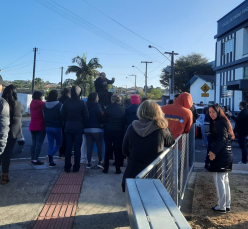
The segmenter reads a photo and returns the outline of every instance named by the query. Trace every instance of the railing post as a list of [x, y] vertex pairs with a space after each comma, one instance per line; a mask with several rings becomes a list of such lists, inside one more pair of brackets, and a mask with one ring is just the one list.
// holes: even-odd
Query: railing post
[[173, 179], [175, 183], [174, 184], [174, 192], [173, 190], [174, 196], [174, 200], [176, 205], [178, 206], [178, 146], [179, 146], [178, 142], [177, 142], [173, 151], [174, 151], [173, 153], [174, 161], [173, 159], [174, 163], [174, 177]]

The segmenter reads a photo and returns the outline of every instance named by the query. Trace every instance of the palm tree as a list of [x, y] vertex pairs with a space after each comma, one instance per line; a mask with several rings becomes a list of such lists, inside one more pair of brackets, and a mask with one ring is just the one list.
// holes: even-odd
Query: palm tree
[[83, 57], [78, 56], [72, 59], [72, 63], [75, 63], [79, 66], [71, 65], [73, 66], [68, 66], [67, 70], [65, 74], [68, 74], [72, 72], [75, 73], [77, 78], [75, 84], [79, 85], [83, 88], [84, 92], [85, 96], [86, 95], [91, 91], [88, 90], [92, 90], [92, 86], [93, 81], [96, 77], [96, 76], [100, 74], [99, 71], [95, 70], [98, 68], [102, 68], [102, 67], [99, 63], [99, 59], [97, 58], [93, 58], [87, 63], [87, 59], [85, 54], [83, 54]]

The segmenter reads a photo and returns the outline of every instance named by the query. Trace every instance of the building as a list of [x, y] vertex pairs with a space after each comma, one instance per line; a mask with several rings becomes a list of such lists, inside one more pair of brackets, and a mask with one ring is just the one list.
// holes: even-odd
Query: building
[[190, 88], [190, 93], [192, 97], [194, 103], [198, 104], [199, 103], [202, 101], [205, 104], [209, 104], [214, 102], [215, 98], [215, 75], [194, 75], [190, 80], [185, 86], [186, 88]]
[[215, 102], [221, 104], [225, 105], [229, 105], [232, 111], [240, 111], [238, 106], [240, 101], [244, 100], [248, 102], [248, 0], [246, 0], [220, 19], [218, 20], [217, 29], [217, 35], [215, 35], [216, 42], [215, 63], [216, 79]]

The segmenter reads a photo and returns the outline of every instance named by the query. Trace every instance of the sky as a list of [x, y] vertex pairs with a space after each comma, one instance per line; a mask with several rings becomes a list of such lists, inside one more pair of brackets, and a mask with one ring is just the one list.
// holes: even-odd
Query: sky
[[137, 87], [143, 87], [145, 83], [144, 75], [146, 65], [141, 61], [148, 61], [153, 63], [148, 64], [148, 86], [161, 87], [159, 81], [162, 68], [170, 65], [170, 54], [165, 57], [153, 48], [148, 48], [148, 44], [154, 46], [163, 53], [173, 51], [179, 54], [174, 59], [194, 53], [200, 53], [210, 61], [215, 60], [215, 36], [217, 32], [217, 21], [241, 3], [243, 0], [151, 0], [52, 0], [9, 0], [0, 2], [0, 64], [1, 74], [4, 80], [32, 80], [33, 73], [34, 47], [39, 48], [36, 57], [36, 71], [35, 76], [53, 83], [59, 83], [61, 78], [61, 66], [64, 70], [63, 78], [77, 79], [74, 73], [65, 75], [66, 67], [73, 65], [72, 58], [85, 54], [88, 62], [91, 58], [99, 58], [99, 62], [103, 67], [100, 72], [104, 71], [109, 79], [115, 77], [115, 87], [134, 87], [134, 76], [129, 75], [137, 75]]

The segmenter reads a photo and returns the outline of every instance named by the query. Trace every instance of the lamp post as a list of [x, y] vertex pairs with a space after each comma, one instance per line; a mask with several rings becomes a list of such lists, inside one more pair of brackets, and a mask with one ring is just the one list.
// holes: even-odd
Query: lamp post
[[[169, 82], [170, 98], [173, 99], [174, 95], [174, 77], [175, 73], [174, 62], [174, 55], [179, 55], [179, 53], [175, 53], [174, 51], [170, 52], [163, 52], [165, 53], [163, 54], [162, 52], [155, 47], [150, 45], [147, 47], [151, 48], [155, 48], [158, 51], [165, 57], [170, 61], [171, 61], [171, 81]], [[169, 60], [164, 54], [169, 54], [171, 55], [171, 60]]]
[[143, 73], [140, 69], [135, 66], [133, 66], [133, 65], [131, 66], [137, 68], [145, 77], [145, 73]]
[[128, 76], [135, 76], [135, 95], [136, 93], [136, 75], [133, 74]]

